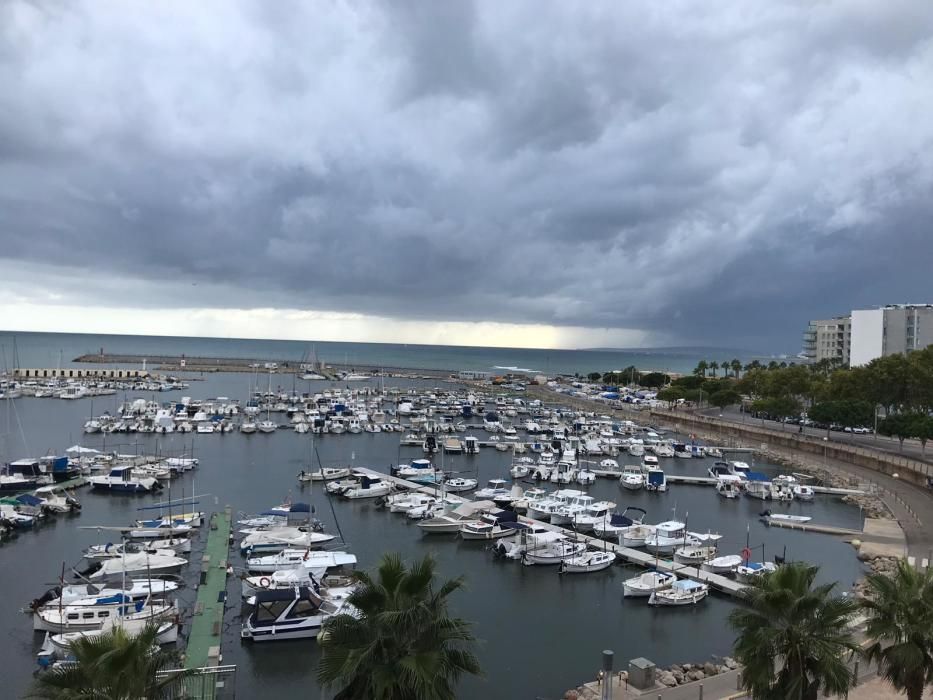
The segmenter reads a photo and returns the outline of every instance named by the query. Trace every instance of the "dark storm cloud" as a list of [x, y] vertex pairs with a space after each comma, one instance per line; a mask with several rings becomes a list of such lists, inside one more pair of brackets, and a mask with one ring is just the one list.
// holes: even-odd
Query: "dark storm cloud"
[[933, 5], [907, 2], [723, 4], [698, 10], [690, 4], [392, 3], [189, 3], [123, 8], [93, 3], [5, 3], [0, 8], [0, 265], [8, 276], [41, 262], [48, 295], [89, 303], [152, 307], [183, 306], [312, 308], [431, 320], [488, 320], [648, 330], [655, 337], [792, 350], [807, 319], [889, 301], [925, 301], [933, 240], [929, 235], [933, 132]]

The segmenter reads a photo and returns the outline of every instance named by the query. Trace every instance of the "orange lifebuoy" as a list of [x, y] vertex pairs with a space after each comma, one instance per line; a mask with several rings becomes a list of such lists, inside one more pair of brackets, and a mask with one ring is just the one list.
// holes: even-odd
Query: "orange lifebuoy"
[[264, 577], [260, 578], [259, 583], [260, 587], [264, 588], [268, 588], [269, 587], [271, 583], [271, 579], [267, 577]]
[[743, 559], [747, 561], [751, 558], [752, 554], [752, 550], [747, 547], [742, 550], [741, 554]]

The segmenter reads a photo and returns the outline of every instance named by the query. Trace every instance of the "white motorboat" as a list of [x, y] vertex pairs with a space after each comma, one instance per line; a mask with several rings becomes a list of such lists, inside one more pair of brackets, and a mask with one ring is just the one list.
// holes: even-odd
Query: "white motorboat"
[[463, 450], [463, 444], [458, 437], [448, 437], [443, 440], [443, 448], [445, 453], [460, 454]]
[[696, 544], [696, 542], [691, 541], [685, 530], [685, 523], [677, 521], [666, 521], [656, 525], [654, 533], [645, 538], [645, 546], [650, 552], [666, 554], [672, 553], [678, 546], [683, 545]]
[[619, 469], [619, 464], [615, 459], [607, 458], [599, 461], [599, 466], [601, 470], [618, 471]]
[[421, 521], [417, 524], [424, 534], [432, 534], [458, 533], [462, 525], [467, 522], [476, 521], [480, 512], [485, 509], [492, 508], [494, 504], [490, 501], [480, 501], [464, 503], [448, 513]]
[[799, 484], [793, 487], [793, 494], [795, 499], [801, 501], [806, 502], [813, 501], [815, 493], [812, 487], [803, 484]]
[[502, 479], [490, 479], [485, 487], [476, 491], [474, 495], [477, 499], [490, 500], [495, 500], [496, 498], [511, 497], [511, 490], [506, 480]]
[[322, 568], [327, 569], [333, 567], [355, 565], [357, 559], [354, 555], [343, 552], [325, 551], [313, 551], [305, 549], [285, 549], [278, 553], [247, 559], [247, 570], [259, 574], [265, 574], [299, 568]]
[[149, 576], [156, 577], [176, 573], [187, 563], [186, 559], [176, 556], [142, 553], [136, 554], [127, 554], [121, 557], [104, 560], [99, 568], [87, 577], [93, 583], [113, 582], [136, 576]]
[[319, 547], [335, 539], [334, 535], [317, 532], [309, 532], [293, 527], [280, 527], [249, 532], [240, 545], [241, 552], [255, 555], [276, 553], [288, 548], [314, 548]]
[[653, 592], [649, 599], [649, 605], [670, 606], [676, 606], [693, 605], [706, 598], [709, 592], [709, 585], [691, 580], [678, 580], [669, 588]]
[[278, 427], [277, 423], [273, 421], [269, 420], [265, 420], [258, 422], [257, 427], [259, 432], [268, 434], [269, 433], [275, 432]]
[[723, 498], [732, 499], [738, 498], [743, 493], [743, 479], [737, 475], [723, 474], [718, 477], [716, 488], [717, 493]]
[[608, 514], [599, 522], [594, 523], [592, 528], [595, 535], [602, 538], [616, 538], [622, 530], [641, 523], [646, 515], [646, 510], [635, 507], [628, 507], [621, 513]]
[[43, 507], [55, 513], [67, 513], [72, 511], [81, 509], [81, 503], [70, 491], [58, 486], [44, 486], [39, 488], [35, 491], [35, 495], [43, 501]]
[[652, 595], [657, 591], [669, 588], [678, 580], [674, 574], [667, 572], [655, 570], [651, 570], [643, 573], [638, 576], [623, 581], [623, 597], [647, 597]]
[[323, 467], [315, 471], [311, 472], [310, 477], [312, 481], [331, 481], [345, 478], [350, 476], [351, 470], [346, 467]]
[[510, 468], [510, 475], [513, 479], [517, 479], [527, 477], [531, 471], [532, 467], [527, 464], [517, 463]]
[[632, 441], [627, 448], [628, 453], [632, 456], [637, 457], [643, 456], [645, 453], [645, 448], [643, 442], [639, 441]]
[[526, 550], [522, 558], [523, 565], [552, 565], [559, 564], [566, 559], [576, 557], [586, 552], [586, 544], [582, 542], [576, 542], [566, 539], [549, 543], [542, 547], [533, 547]]
[[753, 562], [748, 561], [736, 567], [735, 572], [737, 579], [745, 583], [750, 583], [755, 579], [765, 574], [773, 572], [777, 569], [777, 564], [770, 562]]
[[697, 566], [701, 565], [715, 558], [718, 552], [717, 547], [713, 546], [693, 545], [678, 547], [674, 552], [674, 562]]
[[250, 420], [245, 420], [240, 424], [239, 429], [241, 433], [246, 434], [254, 434], [257, 430], [257, 424]]
[[704, 568], [713, 573], [722, 574], [734, 573], [737, 567], [742, 564], [743, 560], [740, 555], [725, 555], [723, 556], [715, 557], [704, 564]]
[[765, 475], [758, 473], [748, 473], [745, 485], [745, 495], [754, 498], [762, 500], [770, 500], [772, 496], [771, 483]]
[[391, 482], [366, 475], [362, 475], [358, 484], [343, 491], [339, 495], [344, 498], [351, 499], [375, 498], [389, 494], [393, 490], [393, 486]]
[[761, 513], [761, 518], [764, 522], [769, 523], [771, 522], [803, 524], [812, 521], [812, 516], [805, 516], [789, 514], [776, 513], [772, 513], [768, 510]]
[[384, 502], [391, 513], [405, 513], [413, 508], [434, 503], [437, 500], [432, 496], [415, 491], [391, 494], [385, 497]]
[[475, 489], [479, 483], [476, 479], [457, 477], [456, 478], [448, 479], [443, 482], [443, 489], [451, 493], [459, 493]]
[[310, 638], [316, 638], [324, 622], [328, 617], [339, 614], [343, 605], [343, 601], [337, 602], [322, 597], [309, 587], [273, 589], [261, 591], [247, 601], [255, 607], [244, 622], [241, 631], [241, 639], [258, 642]]
[[551, 544], [567, 539], [566, 535], [543, 527], [532, 527], [518, 531], [516, 536], [506, 539], [502, 539], [495, 545], [494, 550], [496, 555], [515, 560], [521, 560], [527, 551], [534, 549], [542, 549]]
[[597, 477], [596, 473], [588, 469], [580, 469], [576, 474], [576, 482], [582, 485], [590, 485], [595, 483]]
[[564, 559], [560, 563], [560, 573], [589, 573], [603, 570], [611, 566], [616, 559], [616, 553], [609, 551], [596, 550], [583, 552], [582, 554]]
[[559, 506], [551, 512], [551, 523], [558, 525], [571, 525], [579, 531], [590, 531], [596, 523], [604, 519], [617, 506], [613, 501], [597, 501], [591, 496], [583, 494], [575, 496], [569, 499], [565, 505]]
[[459, 530], [460, 537], [465, 540], [489, 540], [514, 535], [520, 529], [526, 527], [517, 522], [517, 515], [510, 511], [498, 511], [482, 514], [478, 520], [463, 522]]
[[89, 477], [88, 482], [94, 490], [122, 493], [147, 493], [163, 487], [156, 478], [148, 477], [135, 477], [132, 466], [118, 466], [112, 468], [107, 475]]
[[622, 487], [631, 490], [639, 490], [645, 487], [645, 473], [641, 465], [635, 466], [625, 466], [620, 477], [619, 482]]
[[781, 475], [771, 480], [771, 496], [772, 500], [781, 501], [792, 501], [794, 498], [794, 487], [798, 485], [794, 477]]
[[656, 466], [648, 469], [645, 475], [645, 490], [651, 492], [666, 492], [667, 486], [666, 476], [663, 470]]

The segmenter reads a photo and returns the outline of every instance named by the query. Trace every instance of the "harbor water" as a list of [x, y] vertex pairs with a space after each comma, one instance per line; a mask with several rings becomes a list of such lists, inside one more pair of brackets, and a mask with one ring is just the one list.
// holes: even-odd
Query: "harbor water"
[[[329, 532], [343, 531], [347, 550], [357, 555], [360, 568], [372, 568], [385, 552], [399, 552], [409, 562], [428, 553], [436, 556], [441, 577], [464, 576], [467, 587], [453, 598], [453, 613], [473, 622], [485, 678], [463, 680], [459, 696], [474, 698], [560, 698], [565, 690], [596, 676], [602, 649], [614, 649], [619, 665], [641, 655], [660, 664], [704, 660], [729, 653], [733, 637], [726, 618], [737, 603], [717, 593], [693, 608], [651, 609], [643, 599], [622, 599], [622, 580], [639, 572], [636, 568], [619, 566], [589, 575], [559, 575], [553, 567], [535, 567], [495, 559], [482, 543], [466, 542], [450, 536], [424, 536], [412, 521], [363, 501], [328, 501], [319, 485], [298, 486], [296, 472], [311, 467], [312, 436], [282, 429], [272, 434], [82, 435], [82, 425], [93, 413], [114, 412], [122, 401], [140, 397], [157, 401], [176, 400], [183, 394], [203, 398], [222, 395], [246, 400], [248, 375], [207, 375], [182, 392], [113, 395], [78, 401], [25, 398], [0, 403], [0, 424], [4, 431], [4, 459], [61, 453], [72, 444], [138, 454], [194, 452], [201, 466], [172, 481], [171, 497], [203, 493], [198, 510], [211, 511], [230, 505], [236, 513], [257, 513], [290, 498], [310, 502]], [[22, 697], [31, 681], [41, 635], [33, 633], [30, 618], [19, 610], [57, 581], [63, 562], [72, 565], [86, 545], [113, 540], [113, 534], [80, 527], [125, 525], [142, 515], [137, 509], [168, 496], [107, 496], [83, 489], [77, 493], [84, 506], [80, 515], [60, 516], [31, 532], [23, 533], [0, 545], [0, 579], [5, 600], [0, 608], [0, 652], [5, 660], [6, 697]], [[722, 533], [721, 553], [739, 553], [748, 541], [755, 552], [769, 559], [776, 554], [820, 564], [822, 579], [836, 581], [846, 591], [862, 572], [851, 546], [836, 537], [766, 527], [757, 519], [764, 503], [747, 498], [725, 501], [711, 487], [671, 485], [665, 494], [624, 491], [615, 480], [601, 479], [588, 489], [592, 495], [648, 510], [647, 522], [686, 518], [691, 530]], [[231, 576], [228, 586], [231, 605], [224, 625], [223, 664], [237, 664], [237, 696], [245, 698], [300, 692], [302, 697], [326, 698], [314, 680], [320, 651], [312, 640], [254, 645], [240, 644], [239, 583]], [[399, 447], [400, 433], [317, 435], [312, 440], [324, 465], [344, 464], [388, 471], [388, 465], [425, 456], [419, 448]], [[484, 480], [508, 477], [511, 454], [486, 448], [478, 455], [434, 456], [447, 469]], [[831, 496], [818, 496], [814, 503], [790, 503], [781, 511], [813, 516], [813, 522], [851, 528], [861, 527], [860, 511]], [[661, 459], [666, 473], [704, 475], [711, 460]], [[437, 381], [392, 379], [385, 386], [436, 386]], [[319, 391], [332, 384], [298, 382], [297, 391]], [[190, 615], [195, 590], [189, 586], [180, 596]], [[776, 466], [757, 463], [758, 470], [778, 474]], [[242, 566], [238, 552], [231, 551], [231, 564]], [[190, 558], [197, 562], [205, 533]], [[276, 378], [291, 387], [292, 377]]]

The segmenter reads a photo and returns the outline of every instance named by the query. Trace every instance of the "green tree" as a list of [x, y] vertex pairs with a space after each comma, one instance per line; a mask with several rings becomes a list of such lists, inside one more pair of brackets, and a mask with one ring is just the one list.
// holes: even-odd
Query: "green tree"
[[740, 394], [734, 390], [730, 389], [724, 389], [712, 393], [709, 397], [709, 403], [712, 405], [717, 407], [721, 410], [728, 406], [738, 403], [741, 399]]
[[671, 382], [672, 385], [680, 387], [685, 390], [698, 389], [703, 386], [707, 380], [700, 376], [694, 375], [684, 376], [676, 379]]
[[833, 595], [834, 584], [814, 585], [818, 568], [801, 563], [791, 563], [754, 580], [741, 594], [748, 605], [735, 609], [728, 618], [737, 635], [734, 645], [735, 658], [743, 665], [742, 681], [745, 689], [757, 700], [816, 700], [820, 692], [841, 695], [850, 688], [853, 678], [845, 659], [859, 648], [849, 630], [849, 623], [858, 606], [852, 599]]
[[713, 377], [717, 377], [717, 372], [719, 368], [719, 362], [713, 361], [708, 363], [708, 366], [711, 371]]
[[933, 574], [929, 568], [921, 572], [900, 559], [893, 577], [874, 573], [867, 576], [867, 596], [861, 605], [867, 616], [866, 634], [873, 642], [865, 651], [867, 657], [878, 662], [879, 671], [897, 690], [906, 692], [908, 700], [921, 700], [925, 686], [933, 681]]
[[641, 375], [640, 384], [641, 386], [649, 388], [661, 388], [671, 381], [669, 375], [659, 372], [652, 372]]
[[659, 400], [668, 402], [672, 408], [673, 404], [681, 399], [685, 399], [685, 391], [681, 387], [675, 386], [671, 386], [659, 391], [657, 397]]
[[189, 671], [165, 672], [178, 667], [177, 653], [161, 650], [153, 651], [158, 635], [158, 628], [152, 624], [137, 635], [128, 634], [122, 627], [116, 627], [98, 636], [80, 638], [71, 643], [71, 651], [77, 663], [48, 671], [38, 676], [29, 697], [53, 700], [75, 700], [81, 698], [104, 700], [154, 700], [179, 697], [176, 683], [193, 672]]
[[701, 359], [693, 371], [693, 374], [700, 377], [705, 377], [706, 373], [709, 368], [707, 361]]
[[385, 554], [374, 577], [364, 572], [353, 573], [360, 585], [348, 598], [348, 603], [358, 611], [357, 615], [339, 614], [324, 623], [320, 644], [323, 653], [318, 670], [318, 680], [323, 686], [342, 685], [334, 700], [454, 700], [456, 683], [463, 674], [481, 675], [480, 664], [469, 648], [474, 641], [469, 623], [448, 615], [448, 598], [463, 587], [463, 577], [447, 581], [436, 587], [435, 560], [429, 555], [408, 569], [397, 554]]
[[594, 382], [598, 381], [602, 378], [602, 374], [598, 372], [592, 372], [587, 375], [587, 379], [592, 382]]
[[732, 360], [730, 364], [734, 377], [738, 378], [742, 369], [742, 363], [737, 358]]
[[913, 437], [914, 427], [914, 416], [910, 414], [902, 413], [887, 416], [878, 423], [878, 432], [883, 435], [897, 438], [899, 441], [899, 449], [903, 450], [903, 443], [905, 439]]
[[918, 439], [921, 444], [921, 453], [925, 456], [925, 448], [928, 440], [933, 438], [933, 418], [924, 413], [916, 413], [912, 420], [911, 430], [912, 436]]

